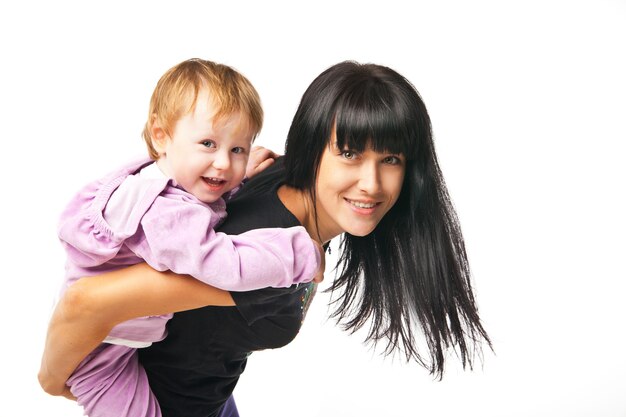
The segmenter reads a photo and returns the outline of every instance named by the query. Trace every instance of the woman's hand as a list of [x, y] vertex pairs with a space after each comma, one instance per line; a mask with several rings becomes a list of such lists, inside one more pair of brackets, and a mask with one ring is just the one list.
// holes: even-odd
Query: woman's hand
[[107, 324], [107, 320], [99, 320], [89, 302], [89, 293], [83, 292], [83, 286], [79, 280], [74, 286], [70, 287], [57, 305], [50, 321], [38, 378], [44, 391], [51, 395], [70, 397], [69, 389], [66, 385], [66, 381], [82, 359], [104, 339], [114, 324]]
[[276, 159], [280, 156], [272, 151], [268, 149], [261, 146], [254, 146], [250, 153], [245, 176], [249, 179], [253, 177], [264, 170], [274, 163]]
[[44, 391], [52, 395], [69, 396], [65, 383], [79, 363], [95, 348], [101, 343], [115, 325], [127, 320], [139, 317], [164, 314], [193, 309], [209, 305], [222, 306], [234, 306], [234, 301], [228, 292], [211, 287], [189, 276], [175, 274], [171, 272], [159, 272], [142, 263], [126, 268], [100, 275], [81, 279], [68, 288], [56, 307], [50, 322], [39, 374], [39, 381]]

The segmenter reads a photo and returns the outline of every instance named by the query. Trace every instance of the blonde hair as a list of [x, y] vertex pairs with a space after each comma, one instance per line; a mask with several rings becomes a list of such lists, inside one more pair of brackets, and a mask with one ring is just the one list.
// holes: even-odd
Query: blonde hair
[[158, 159], [159, 156], [154, 147], [151, 132], [154, 125], [160, 127], [168, 136], [172, 135], [175, 124], [184, 115], [194, 111], [199, 92], [204, 88], [208, 89], [210, 98], [217, 111], [213, 118], [215, 122], [236, 112], [241, 112], [243, 116], [247, 116], [249, 127], [254, 139], [261, 130], [263, 121], [263, 111], [258, 93], [248, 79], [231, 67], [205, 60], [194, 58], [182, 62], [168, 70], [159, 80], [150, 100], [149, 115], [142, 134], [147, 145], [149, 154], [152, 159]]

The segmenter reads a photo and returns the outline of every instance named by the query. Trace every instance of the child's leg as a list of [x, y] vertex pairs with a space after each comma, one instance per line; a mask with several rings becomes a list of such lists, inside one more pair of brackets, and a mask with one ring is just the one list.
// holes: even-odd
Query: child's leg
[[232, 394], [223, 406], [221, 411], [220, 412], [219, 417], [239, 417], [239, 414], [233, 397]]
[[161, 417], [161, 412], [157, 401], [150, 389], [145, 371], [139, 364], [136, 349], [118, 345], [102, 344], [82, 362], [67, 383], [73, 393], [77, 398], [78, 404], [84, 407], [85, 414], [91, 417]]

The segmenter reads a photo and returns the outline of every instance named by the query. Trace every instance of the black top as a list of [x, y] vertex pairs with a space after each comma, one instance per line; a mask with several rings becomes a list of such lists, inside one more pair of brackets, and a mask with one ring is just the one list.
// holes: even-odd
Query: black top
[[[252, 351], [284, 346], [293, 340], [299, 331], [308, 304], [315, 289], [315, 284], [303, 284], [289, 288], [270, 288], [246, 292], [231, 292], [237, 307], [207, 307], [174, 314], [167, 327], [168, 335], [163, 341], [139, 350], [139, 358], [147, 373], [151, 387], [159, 402], [164, 417], [210, 417], [217, 416], [223, 404], [232, 393], [240, 375], [244, 371], [247, 358]], [[249, 230], [266, 227], [292, 227], [300, 224], [293, 214], [287, 210], [276, 194], [283, 174], [282, 163], [277, 163], [247, 183], [228, 204], [228, 218], [217, 230], [230, 234], [238, 234]]]

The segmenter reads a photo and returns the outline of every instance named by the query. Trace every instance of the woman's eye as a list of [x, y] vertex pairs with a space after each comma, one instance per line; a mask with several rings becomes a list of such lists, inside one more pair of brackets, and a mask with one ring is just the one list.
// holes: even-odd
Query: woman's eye
[[214, 141], [210, 140], [206, 140], [201, 142], [202, 145], [208, 148], [214, 148], [216, 147], [216, 143]]
[[385, 164], [396, 165], [401, 163], [401, 159], [399, 157], [395, 156], [388, 156], [383, 159], [383, 161]]
[[355, 159], [357, 154], [355, 152], [348, 150], [344, 150], [341, 154], [343, 158], [353, 160], [351, 159]]
[[240, 154], [245, 153], [245, 148], [241, 147], [236, 147], [232, 149], [232, 152], [236, 154]]

